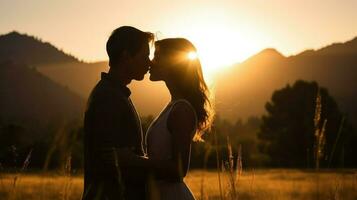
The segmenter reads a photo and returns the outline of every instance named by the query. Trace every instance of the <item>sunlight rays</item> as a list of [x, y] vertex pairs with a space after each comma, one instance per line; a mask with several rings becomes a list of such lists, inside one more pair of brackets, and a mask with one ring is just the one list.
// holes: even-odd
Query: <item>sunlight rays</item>
[[198, 57], [200, 60], [202, 65], [205, 78], [208, 82], [212, 82], [216, 74], [221, 71], [232, 65], [242, 61], [260, 50], [264, 39], [259, 36], [258, 31], [254, 31], [246, 25], [242, 25], [239, 27], [235, 26], [226, 19], [217, 17], [217, 18], [209, 20], [205, 19], [209, 16], [200, 16], [195, 18], [196, 19], [189, 24], [182, 24], [174, 29], [178, 30], [182, 30], [181, 33], [172, 33], [168, 35], [165, 34], [165, 37], [175, 36], [176, 37], [183, 37], [189, 39], [197, 48], [197, 55], [189, 55], [189, 57]]

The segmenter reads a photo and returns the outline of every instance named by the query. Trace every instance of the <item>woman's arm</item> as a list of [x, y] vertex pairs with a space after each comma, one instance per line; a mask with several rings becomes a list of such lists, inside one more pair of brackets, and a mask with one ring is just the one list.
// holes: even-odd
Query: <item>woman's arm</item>
[[157, 166], [155, 168], [160, 170], [155, 170], [156, 174], [159, 178], [166, 179], [181, 179], [186, 176], [189, 164], [191, 143], [196, 126], [196, 119], [194, 111], [191, 106], [184, 102], [177, 102], [172, 109], [168, 117], [167, 126], [169, 130], [172, 135], [173, 147], [173, 155], [172, 159], [164, 161], [156, 161]]

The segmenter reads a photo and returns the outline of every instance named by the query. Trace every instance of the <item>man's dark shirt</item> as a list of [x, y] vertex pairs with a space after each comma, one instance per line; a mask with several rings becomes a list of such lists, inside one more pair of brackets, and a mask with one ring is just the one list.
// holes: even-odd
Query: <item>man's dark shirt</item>
[[145, 184], [144, 177], [140, 177], [134, 173], [138, 170], [122, 167], [118, 168], [105, 162], [105, 150], [109, 150], [113, 148], [129, 148], [139, 155], [144, 155], [142, 144], [142, 133], [140, 121], [136, 111], [130, 99], [130, 91], [125, 85], [121, 85], [105, 73], [101, 73], [101, 79], [91, 93], [88, 102], [84, 120], [84, 177], [84, 191], [83, 200], [96, 199], [121, 199], [123, 196], [127, 199], [145, 199]]

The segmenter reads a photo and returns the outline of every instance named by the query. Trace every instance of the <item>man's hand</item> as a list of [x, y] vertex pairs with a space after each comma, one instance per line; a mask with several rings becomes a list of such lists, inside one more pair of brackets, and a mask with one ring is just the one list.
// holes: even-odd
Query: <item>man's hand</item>
[[119, 163], [124, 162], [126, 162], [132, 159], [137, 156], [135, 154], [130, 148], [123, 148], [107, 147], [109, 148], [104, 148], [101, 153], [103, 162], [108, 165], [119, 166]]

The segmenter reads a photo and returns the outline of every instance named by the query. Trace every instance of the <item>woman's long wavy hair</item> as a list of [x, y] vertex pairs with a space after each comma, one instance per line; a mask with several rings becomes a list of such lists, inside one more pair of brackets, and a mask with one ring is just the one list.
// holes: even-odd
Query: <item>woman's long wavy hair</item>
[[170, 69], [170, 80], [176, 88], [193, 107], [197, 116], [197, 124], [196, 133], [193, 139], [196, 141], [202, 140], [201, 136], [206, 130], [210, 129], [214, 113], [212, 108], [212, 104], [209, 97], [209, 90], [205, 82], [200, 61], [198, 57], [194, 58], [189, 58], [189, 53], [196, 53], [197, 51], [194, 45], [186, 39], [182, 38], [170, 38], [161, 40], [155, 42], [155, 48], [160, 49], [160, 54], [170, 59], [170, 66], [167, 67]]

